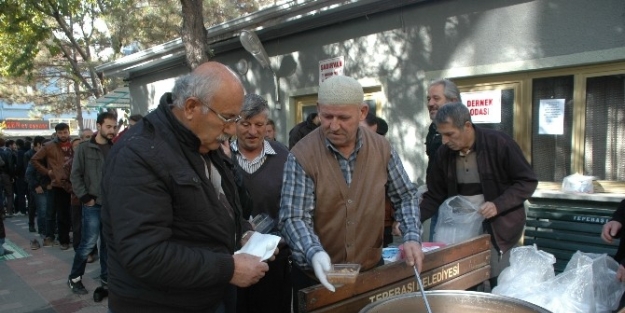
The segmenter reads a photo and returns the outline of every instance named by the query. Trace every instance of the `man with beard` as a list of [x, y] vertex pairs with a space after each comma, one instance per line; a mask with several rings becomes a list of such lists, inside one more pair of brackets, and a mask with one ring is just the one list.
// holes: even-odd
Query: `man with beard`
[[102, 217], [103, 235], [107, 243], [108, 263], [109, 310], [116, 313], [137, 312], [165, 313], [174, 312], [235, 312], [236, 287], [247, 287], [259, 281], [268, 269], [268, 265], [258, 257], [244, 253], [234, 254], [235, 250], [247, 242], [250, 232], [242, 236], [252, 226], [243, 221], [232, 171], [224, 162], [225, 157], [219, 149], [222, 142], [234, 134], [244, 97], [244, 89], [240, 80], [232, 70], [217, 62], [207, 62], [199, 66], [191, 73], [177, 79], [172, 92], [173, 103], [162, 103], [123, 135], [113, 147], [106, 161], [102, 181]]
[[70, 140], [69, 124], [60, 123], [55, 126], [55, 138], [51, 141], [45, 144], [31, 159], [31, 163], [38, 172], [49, 177], [52, 185], [51, 194], [51, 203], [48, 203], [46, 214], [46, 235], [43, 246], [50, 247], [54, 244], [55, 238], [55, 220], [58, 225], [58, 238], [62, 250], [69, 250], [69, 234], [71, 221], [70, 217], [71, 189], [71, 183], [69, 179], [73, 152]]
[[[426, 173], [430, 170], [435, 159], [437, 150], [441, 147], [442, 143], [441, 135], [438, 133], [434, 119], [439, 108], [445, 104], [455, 102], [462, 102], [460, 92], [455, 83], [447, 79], [441, 79], [431, 82], [427, 90], [426, 105], [432, 122], [428, 129], [425, 142], [426, 148], [426, 153], [428, 157], [428, 163]], [[434, 233], [438, 218], [438, 213], [435, 213], [430, 220], [430, 233], [429, 240], [433, 242]]]
[[[72, 183], [73, 191], [82, 203], [82, 219], [81, 240], [76, 251], [68, 281], [68, 285], [74, 294], [84, 294], [88, 293], [81, 281], [89, 255], [96, 245], [101, 232], [100, 214], [102, 202], [100, 183], [105, 159], [112, 146], [111, 140], [115, 136], [116, 116], [109, 112], [98, 114], [96, 122], [97, 134], [88, 141], [82, 142], [75, 152], [70, 179]], [[106, 241], [102, 237], [99, 251], [101, 271], [100, 278], [104, 288], [107, 283], [107, 264]]]

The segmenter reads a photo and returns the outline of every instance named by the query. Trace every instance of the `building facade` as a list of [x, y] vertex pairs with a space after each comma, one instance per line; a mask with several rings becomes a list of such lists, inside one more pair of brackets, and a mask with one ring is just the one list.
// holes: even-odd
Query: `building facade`
[[[424, 142], [430, 121], [425, 104], [427, 84], [434, 79], [449, 78], [456, 82], [467, 99], [472, 99], [476, 115], [491, 115], [479, 125], [506, 131], [518, 142], [540, 178], [542, 189], [557, 189], [563, 178], [574, 173], [595, 176], [601, 183], [603, 190], [618, 198], [625, 190], [625, 63], [625, 2], [618, 0], [591, 1], [583, 0], [487, 0], [473, 1], [451, 0], [376, 0], [345, 1], [320, 0], [287, 3], [260, 11], [246, 17], [208, 29], [214, 60], [227, 64], [239, 73], [248, 92], [265, 96], [270, 103], [271, 117], [277, 123], [278, 141], [287, 142], [289, 130], [315, 108], [318, 85], [325, 76], [341, 73], [358, 79], [364, 87], [367, 104], [389, 123], [388, 139], [399, 153], [413, 182], [424, 183], [427, 159]], [[179, 39], [100, 66], [98, 70], [106, 76], [123, 76], [129, 83], [132, 113], [145, 113], [156, 106], [162, 93], [170, 91], [176, 77], [189, 71], [184, 64], [184, 49]], [[238, 35], [244, 29], [255, 30], [270, 58], [270, 66], [265, 68], [241, 46]]]

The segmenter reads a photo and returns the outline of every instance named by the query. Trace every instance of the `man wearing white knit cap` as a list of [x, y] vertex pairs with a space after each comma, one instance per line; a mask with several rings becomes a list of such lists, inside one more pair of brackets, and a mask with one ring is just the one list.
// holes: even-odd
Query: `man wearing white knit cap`
[[362, 272], [383, 264], [381, 256], [385, 213], [385, 198], [389, 196], [396, 210], [395, 217], [401, 224], [404, 242], [405, 260], [409, 266], [415, 265], [420, 271], [423, 258], [420, 232], [421, 228], [416, 189], [409, 179], [397, 154], [386, 139], [365, 127], [359, 127], [359, 123], [367, 116], [368, 106], [363, 103], [364, 96], [362, 87], [355, 79], [344, 76], [332, 76], [320, 85], [317, 106], [321, 125], [296, 144], [290, 152], [284, 169], [279, 228], [292, 250], [294, 263], [292, 275], [294, 295], [294, 308], [298, 309], [297, 290], [320, 283], [332, 292], [336, 288], [327, 281], [325, 272], [330, 270], [331, 264], [342, 263], [356, 263], [361, 265]]

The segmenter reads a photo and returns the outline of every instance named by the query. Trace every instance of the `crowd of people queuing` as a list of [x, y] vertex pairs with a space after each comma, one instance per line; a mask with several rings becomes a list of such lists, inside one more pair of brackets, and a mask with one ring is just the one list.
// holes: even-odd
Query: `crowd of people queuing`
[[[492, 288], [501, 270], [509, 264], [509, 253], [520, 238], [526, 218], [523, 203], [536, 189], [537, 179], [517, 144], [507, 134], [475, 126], [455, 84], [447, 79], [432, 82], [428, 88], [426, 105], [432, 119], [425, 142], [428, 160], [425, 194], [420, 198], [415, 185], [409, 179], [398, 153], [385, 137], [389, 125], [366, 106], [362, 86], [350, 76], [332, 76], [319, 86], [317, 110], [289, 132], [288, 147], [276, 140], [276, 123], [271, 120], [267, 101], [257, 94], [246, 94], [238, 76], [229, 68], [217, 62], [208, 62], [176, 80], [173, 90], [163, 95], [157, 108], [146, 116], [131, 116], [129, 128], [117, 135], [116, 116], [109, 112], [98, 115], [96, 131], [84, 130], [73, 146], [67, 124], [58, 124], [52, 139], [0, 140], [1, 185], [5, 195], [6, 218], [16, 215], [29, 215], [29, 231], [39, 233], [45, 246], [69, 250], [71, 230], [75, 255], [67, 283], [75, 294], [88, 294], [81, 281], [86, 264], [99, 257], [102, 286], [93, 292], [96, 300], [109, 295], [109, 312], [285, 312], [299, 311], [297, 290], [318, 284], [335, 292], [325, 275], [333, 263], [359, 263], [363, 272], [384, 264], [380, 252], [398, 236], [402, 236], [406, 263], [420, 271], [423, 263], [422, 222], [436, 215], [439, 205], [450, 196], [462, 195], [478, 206], [485, 218], [483, 232], [492, 235]], [[275, 222], [266, 232], [282, 237], [268, 262], [248, 253], [235, 253], [257, 233], [250, 220], [263, 213]], [[621, 224], [612, 221], [603, 238], [609, 241], [620, 230]], [[39, 249], [39, 242], [34, 238], [30, 248]], [[0, 230], [0, 243], [4, 242], [4, 229]]]
[[[7, 211], [1, 210], [2, 219], [28, 216], [28, 232], [38, 234], [30, 241], [30, 249], [36, 250], [42, 247], [57, 247], [63, 250], [69, 250], [71, 243], [75, 254], [74, 263], [70, 271], [68, 285], [73, 292], [79, 294], [88, 293], [80, 281], [87, 263], [92, 263], [100, 258], [102, 284], [106, 286], [106, 243], [100, 237], [99, 207], [101, 206], [100, 183], [104, 159], [112, 144], [112, 140], [120, 136], [117, 115], [111, 112], [105, 112], [98, 115], [96, 122], [97, 130], [85, 129], [81, 131], [79, 137], [71, 138], [69, 125], [65, 123], [55, 124], [55, 131], [50, 138], [39, 136], [13, 140], [0, 139], [0, 179], [2, 180], [0, 200], [0, 207], [5, 207]], [[0, 236], [3, 244], [6, 236], [3, 221]], [[0, 255], [14, 253], [7, 249], [1, 248]], [[131, 120], [140, 120], [141, 115], [134, 115]]]

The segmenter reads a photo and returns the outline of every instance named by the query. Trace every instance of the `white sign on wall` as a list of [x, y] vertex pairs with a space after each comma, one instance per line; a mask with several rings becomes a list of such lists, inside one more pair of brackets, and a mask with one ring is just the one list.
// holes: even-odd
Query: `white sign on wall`
[[335, 58], [323, 60], [319, 62], [319, 85], [328, 78], [332, 76], [339, 75], [344, 75], [344, 57], [340, 56]]
[[539, 103], [539, 134], [558, 135], [562, 135], [564, 132], [564, 123], [565, 103], [565, 99], [541, 99]]
[[474, 123], [501, 123], [501, 90], [489, 90], [485, 91], [465, 92], [460, 94], [463, 102], [468, 108], [470, 112], [472, 121]]

